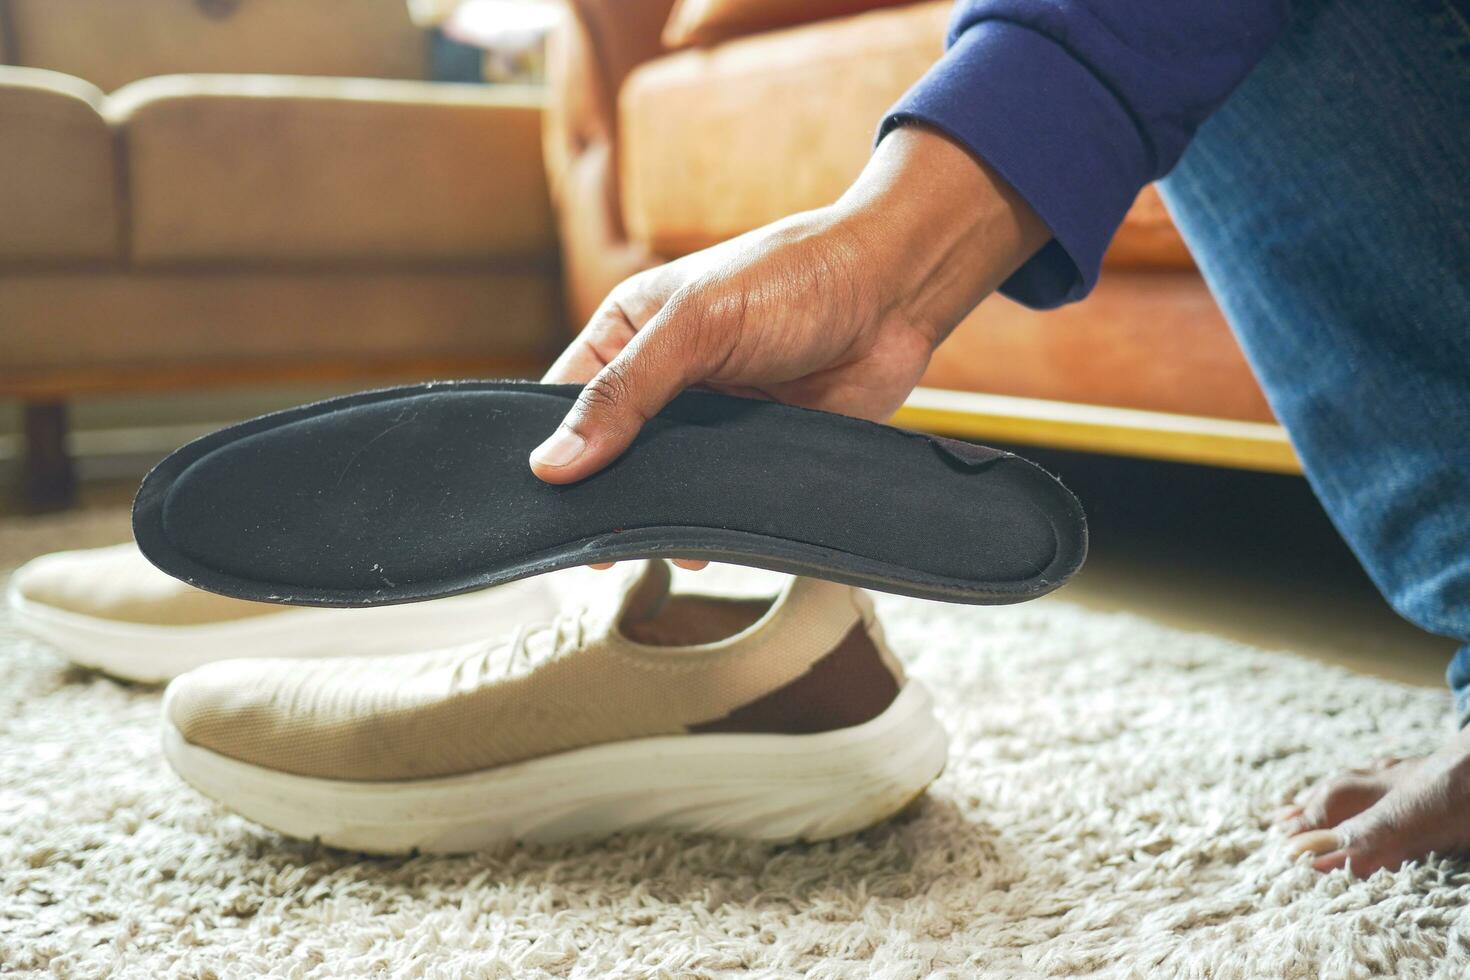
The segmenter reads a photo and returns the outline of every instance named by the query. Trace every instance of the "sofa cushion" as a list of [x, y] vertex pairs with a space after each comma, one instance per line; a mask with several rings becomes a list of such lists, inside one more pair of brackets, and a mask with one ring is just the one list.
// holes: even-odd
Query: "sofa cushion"
[[266, 377], [348, 376], [361, 364], [398, 364], [411, 373], [417, 364], [471, 362], [482, 371], [484, 358], [505, 358], [504, 372], [544, 365], [564, 340], [556, 276], [548, 271], [463, 269], [388, 269], [363, 270], [241, 271], [185, 271], [144, 274], [118, 270], [85, 275], [40, 271], [5, 279], [0, 298], [0, 395], [95, 390], [144, 386], [182, 386], [211, 382], [247, 382]]
[[[663, 255], [678, 255], [718, 242], [789, 214], [833, 202], [859, 173], [870, 153], [877, 123], [885, 111], [941, 55], [950, 2], [932, 2], [892, 8], [728, 41], [712, 48], [683, 51], [645, 63], [628, 76], [619, 97], [619, 146], [623, 218], [630, 236]], [[1190, 267], [1189, 256], [1152, 192], [1145, 194], [1118, 235], [1109, 263]]]
[[1043, 312], [1027, 309], [996, 294], [981, 304], [938, 349], [921, 384], [934, 387], [1260, 422], [1273, 421], [1271, 411], [1223, 316], [1196, 271], [1107, 270], [1086, 301]]
[[114, 258], [118, 255], [120, 232], [114, 140], [111, 129], [99, 110], [103, 93], [81, 80], [49, 71], [0, 66], [0, 262], [81, 261]]
[[815, 22], [878, 8], [899, 5], [895, 0], [808, 0], [802, 3], [792, 3], [788, 0], [678, 0], [663, 30], [662, 41], [670, 50], [695, 45], [707, 45], [731, 38], [777, 28]]
[[52, 69], [85, 78], [107, 91], [148, 76], [187, 72], [270, 73], [424, 79], [427, 60], [426, 38], [410, 21], [404, 0], [83, 0], [0, 0], [9, 9], [10, 55], [15, 64]]
[[321, 260], [423, 261], [550, 258], [555, 247], [540, 141], [540, 95], [525, 89], [357, 79], [319, 79], [254, 76], [171, 76], [137, 82], [112, 96], [111, 110], [128, 146], [132, 258], [138, 265]]

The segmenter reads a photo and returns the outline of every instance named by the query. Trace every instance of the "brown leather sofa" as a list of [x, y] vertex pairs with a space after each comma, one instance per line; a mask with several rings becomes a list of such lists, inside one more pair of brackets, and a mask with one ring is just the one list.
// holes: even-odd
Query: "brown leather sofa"
[[[557, 213], [570, 314], [580, 323], [616, 282], [637, 270], [835, 199], [863, 165], [882, 112], [940, 55], [949, 2], [896, 5], [878, 0], [823, 0], [806, 8], [760, 0], [684, 0], [681, 17], [700, 6], [748, 9], [752, 22], [692, 35], [703, 44], [671, 51], [662, 39], [672, 0], [571, 0], [572, 17], [551, 51], [546, 156]], [[1108, 254], [1103, 279], [1090, 299], [1058, 311], [1037, 314], [997, 296], [983, 303], [942, 347], [900, 421], [961, 435], [1291, 472], [1297, 460], [1155, 191], [1142, 193]], [[762, 16], [781, 19], [783, 27], [759, 23]]]
[[427, 83], [427, 41], [400, 0], [0, 0], [0, 397], [24, 402], [31, 497], [64, 501], [70, 482], [65, 446], [66, 401], [91, 394], [286, 380], [498, 374], [539, 370], [565, 340], [553, 222], [541, 153], [542, 90]]

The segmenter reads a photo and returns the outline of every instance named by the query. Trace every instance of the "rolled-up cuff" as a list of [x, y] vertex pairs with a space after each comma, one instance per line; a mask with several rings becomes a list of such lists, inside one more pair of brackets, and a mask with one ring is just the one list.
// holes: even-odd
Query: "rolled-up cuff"
[[1046, 309], [1083, 298], [1095, 284], [1104, 251], [1138, 192], [1152, 179], [1152, 156], [1132, 118], [1102, 81], [1060, 45], [1040, 33], [1012, 23], [994, 20], [977, 23], [959, 35], [941, 60], [903, 96], [882, 121], [878, 139], [905, 122], [922, 122], [951, 136], [992, 167], [1029, 203], [1055, 236], [1051, 241], [1002, 285], [1001, 292], [1026, 305]]

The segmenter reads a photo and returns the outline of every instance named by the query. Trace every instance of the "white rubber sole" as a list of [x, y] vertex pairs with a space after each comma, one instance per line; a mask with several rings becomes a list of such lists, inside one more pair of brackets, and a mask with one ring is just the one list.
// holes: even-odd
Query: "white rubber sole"
[[280, 657], [293, 658], [376, 655], [442, 648], [483, 639], [523, 624], [553, 617], [561, 606], [552, 590], [533, 578], [467, 594], [421, 603], [362, 609], [281, 607], [279, 611], [228, 622], [186, 626], [160, 626], [120, 622], [71, 612], [27, 599], [13, 584], [8, 591], [8, 602], [16, 627], [56, 648], [72, 662], [125, 680], [159, 684], [209, 662], [245, 657]]
[[911, 679], [884, 713], [861, 726], [812, 735], [713, 734], [654, 737], [585, 748], [478, 773], [418, 781], [371, 783], [326, 780], [282, 773], [237, 761], [185, 741], [164, 714], [163, 749], [174, 770], [195, 789], [251, 820], [289, 836], [374, 854], [453, 853], [485, 849], [515, 841], [549, 842], [638, 830], [667, 830], [771, 841], [821, 840], [861, 830], [894, 815], [924, 791], [945, 767], [948, 737], [933, 714], [929, 692]]

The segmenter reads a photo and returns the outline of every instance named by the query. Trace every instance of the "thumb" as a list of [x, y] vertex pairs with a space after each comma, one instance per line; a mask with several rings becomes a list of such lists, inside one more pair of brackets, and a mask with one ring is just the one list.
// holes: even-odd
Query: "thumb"
[[531, 469], [538, 478], [553, 484], [573, 483], [604, 469], [627, 449], [646, 422], [699, 376], [699, 365], [703, 359], [679, 332], [669, 329], [668, 319], [659, 315], [585, 385], [575, 404], [558, 428], [530, 454]]

